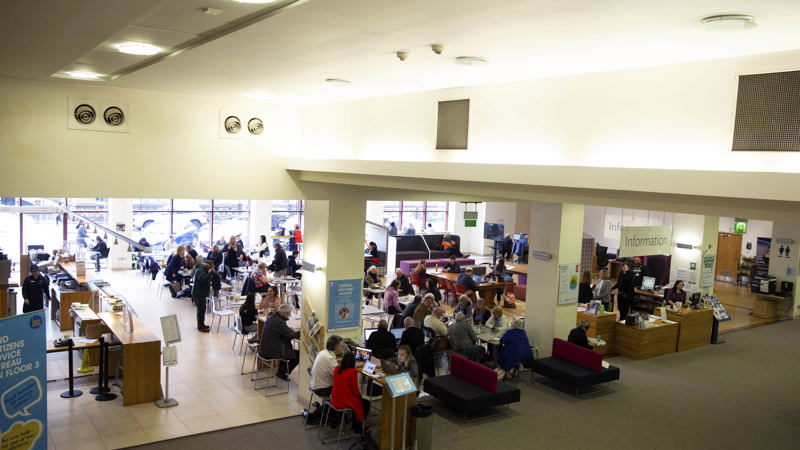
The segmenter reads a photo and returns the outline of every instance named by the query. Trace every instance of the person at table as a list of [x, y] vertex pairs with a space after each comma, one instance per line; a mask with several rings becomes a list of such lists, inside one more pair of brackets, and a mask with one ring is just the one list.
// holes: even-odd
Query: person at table
[[396, 275], [396, 279], [398, 279], [400, 283], [400, 286], [398, 291], [400, 296], [404, 296], [413, 295], [414, 293], [413, 289], [411, 285], [410, 280], [403, 272], [402, 269], [398, 268], [395, 273]]
[[232, 277], [235, 273], [235, 268], [239, 267], [239, 261], [242, 259], [243, 255], [239, 250], [236, 241], [235, 237], [232, 236], [229, 241], [224, 251], [224, 262], [226, 269], [228, 277]]
[[49, 299], [49, 283], [47, 279], [40, 274], [40, 268], [36, 265], [32, 265], [30, 269], [31, 271], [30, 275], [24, 279], [22, 287], [23, 306], [22, 309], [23, 313], [40, 310], [44, 309], [44, 298]]
[[473, 324], [484, 324], [488, 321], [491, 316], [491, 312], [485, 305], [485, 301], [482, 299], [478, 299], [476, 303], [473, 314]]
[[404, 321], [405, 330], [403, 332], [401, 336], [400, 343], [401, 347], [407, 345], [413, 354], [420, 345], [423, 345], [425, 340], [423, 332], [413, 317], [407, 317]]
[[210, 251], [206, 257], [206, 260], [211, 260], [213, 263], [215, 268], [219, 268], [222, 264], [223, 260], [223, 256], [218, 245], [215, 244]]
[[258, 310], [263, 313], [268, 313], [277, 310], [281, 305], [281, 300], [277, 293], [277, 288], [272, 285], [268, 285], [267, 289], [265, 294], [262, 294], [261, 300], [258, 306]]
[[[511, 278], [507, 276], [507, 272], [505, 264], [505, 260], [503, 257], [499, 257], [496, 262], [495, 267], [492, 273], [492, 277], [496, 282], [504, 285], [507, 280], [511, 281]], [[501, 288], [496, 289], [496, 304], [502, 304], [504, 287], [499, 287]]]
[[262, 333], [262, 337], [260, 345], [259, 356], [265, 359], [283, 359], [275, 376], [283, 380], [288, 381], [288, 377], [298, 364], [299, 360], [299, 351], [293, 349], [292, 342], [293, 339], [299, 339], [300, 335], [300, 331], [294, 331], [286, 324], [293, 309], [291, 305], [286, 304], [282, 304], [275, 313], [269, 316], [266, 321]]
[[420, 292], [427, 290], [427, 282], [428, 278], [427, 271], [426, 260], [422, 259], [418, 264], [413, 271], [416, 276], [416, 286]]
[[451, 237], [450, 233], [445, 233], [444, 237], [443, 235], [442, 246], [443, 250], [448, 251], [450, 255], [460, 258], [464, 255], [460, 252], [459, 247], [455, 240]]
[[382, 262], [379, 258], [379, 251], [376, 243], [372, 241], [368, 242], [365, 241], [366, 244], [365, 255], [368, 255], [369, 262], [375, 264], [379, 264]]
[[426, 317], [433, 313], [433, 306], [434, 296], [431, 294], [426, 294], [423, 298], [422, 303], [418, 305], [414, 313], [413, 317], [415, 321], [419, 324], [424, 324]]
[[408, 373], [419, 387], [420, 382], [420, 373], [418, 364], [413, 355], [412, 349], [407, 345], [401, 345], [398, 350], [397, 355], [397, 360], [398, 368], [400, 373]]
[[258, 252], [260, 258], [262, 258], [268, 255], [269, 253], [269, 245], [267, 241], [267, 237], [265, 235], [261, 235], [259, 239], [259, 244], [256, 246], [255, 251]]
[[593, 295], [591, 287], [591, 274], [588, 270], [582, 272], [579, 284], [578, 303], [587, 303], [593, 299]]
[[173, 235], [170, 235], [169, 240], [163, 244], [164, 251], [168, 253], [170, 253], [176, 250], [179, 244], [175, 241], [176, 237], [173, 233]]
[[466, 322], [466, 316], [462, 311], [455, 313], [455, 322], [450, 330], [450, 343], [454, 352], [463, 355], [468, 358], [481, 361], [485, 355], [486, 349], [477, 343], [478, 339], [476, 334], [471, 324]]
[[137, 250], [139, 251], [143, 251], [149, 247], [150, 247], [150, 245], [146, 238], [142, 237], [138, 242]]
[[243, 334], [249, 334], [257, 331], [257, 323], [256, 323], [258, 312], [255, 303], [256, 294], [253, 292], [249, 292], [246, 297], [244, 303], [240, 306], [239, 311], [240, 321]]
[[443, 266], [442, 271], [448, 273], [460, 274], [461, 270], [460, 266], [456, 260], [457, 259], [455, 255], [450, 255], [448, 263]]
[[372, 354], [378, 358], [385, 359], [389, 359], [394, 357], [397, 351], [397, 340], [393, 333], [388, 331], [388, 321], [381, 319], [378, 324], [378, 327], [376, 331], [372, 333], [366, 343], [366, 347], [373, 350]]
[[452, 328], [452, 324], [446, 325], [442, 320], [444, 313], [444, 309], [440, 307], [434, 308], [432, 313], [424, 318], [423, 323], [424, 327], [431, 329], [433, 332], [434, 336], [439, 337], [449, 336], [450, 329]]
[[334, 380], [334, 373], [338, 366], [337, 355], [341, 353], [342, 341], [342, 337], [334, 334], [328, 337], [324, 351], [318, 352], [311, 369], [311, 378], [310, 385], [313, 393], [321, 397], [330, 397], [333, 388]]
[[644, 276], [649, 276], [649, 272], [647, 266], [643, 264], [641, 257], [635, 255], [632, 269], [634, 280], [634, 287], [641, 287], [643, 280]]
[[601, 269], [599, 273], [599, 277], [593, 291], [593, 299], [598, 300], [603, 304], [605, 311], [609, 312], [613, 311], [613, 304], [610, 297], [611, 282], [608, 279], [608, 269]]
[[244, 250], [244, 243], [241, 238], [241, 234], [239, 234], [235, 236], [236, 244], [240, 252], [243, 252]]
[[686, 305], [686, 293], [683, 289], [685, 283], [681, 280], [676, 280], [673, 286], [666, 291], [665, 300], [673, 309], [678, 301], [682, 305]]
[[473, 277], [473, 270], [471, 267], [467, 267], [464, 272], [461, 273], [457, 278], [456, 283], [464, 286], [466, 290], [477, 291], [477, 284]]
[[272, 280], [267, 278], [266, 273], [267, 268], [267, 264], [263, 262], [260, 262], [255, 270], [249, 275], [251, 279], [252, 283], [254, 287], [254, 292], [268, 292], [269, 284]]
[[353, 410], [355, 418], [352, 425], [353, 431], [360, 434], [363, 433], [363, 424], [365, 416], [369, 413], [370, 405], [369, 400], [363, 398], [360, 392], [358, 382], [358, 375], [359, 371], [355, 369], [355, 357], [353, 352], [348, 351], [343, 356], [338, 369], [334, 371], [334, 378], [330, 401], [333, 407], [339, 409], [349, 408]]
[[185, 246], [185, 250], [188, 255], [191, 255], [192, 258], [196, 260], [197, 258], [198, 252], [195, 250], [193, 248], [191, 244], [186, 244]]
[[199, 262], [203, 262], [201, 261], [196, 261], [191, 255], [187, 254], [186, 254], [184, 258], [184, 267], [186, 270], [190, 270], [190, 268], [194, 268], [196, 263]]
[[514, 375], [514, 371], [519, 363], [533, 361], [533, 355], [527, 335], [523, 328], [523, 321], [519, 319], [514, 319], [509, 330], [506, 331], [500, 339], [501, 348], [498, 357], [498, 367], [496, 370], [498, 374], [498, 378], [502, 378], [509, 374]]
[[413, 318], [416, 309], [422, 301], [422, 295], [415, 295], [412, 301], [407, 304], [403, 312], [403, 316], [404, 322], [408, 318]]
[[588, 349], [593, 350], [593, 347], [589, 344], [588, 339], [586, 332], [590, 327], [590, 323], [587, 319], [580, 322], [579, 326], [574, 329], [570, 331], [567, 341], [571, 343], [582, 347]]
[[465, 295], [461, 295], [457, 304], [453, 312], [455, 315], [459, 312], [464, 313], [467, 320], [472, 321], [473, 315], [473, 308], [472, 303], [469, 298], [469, 297]]
[[404, 234], [407, 235], [414, 235], [416, 234], [416, 230], [413, 224], [414, 223], [409, 222], [409, 223]]
[[385, 311], [392, 316], [403, 313], [402, 307], [400, 306], [398, 293], [399, 281], [395, 278], [386, 289], [381, 307]]
[[302, 232], [299, 224], [296, 224], [294, 228], [293, 235], [294, 241], [295, 239], [295, 244], [301, 244], [303, 241], [302, 236]]
[[398, 232], [395, 222], [390, 222], [390, 226], [388, 232], [389, 235], [392, 236], [396, 236]]
[[185, 265], [185, 248], [182, 246], [178, 246], [173, 254], [169, 257], [165, 271], [165, 278], [171, 283], [179, 282], [180, 278], [179, 272]]
[[501, 250], [502, 248], [501, 255], [507, 260], [511, 258], [513, 245], [513, 240], [510, 233], [506, 233], [501, 243]]
[[274, 245], [275, 254], [272, 262], [269, 267], [270, 270], [274, 272], [274, 277], [281, 277], [286, 275], [287, 271], [287, 259], [286, 254], [284, 250], [279, 242], [275, 242]]
[[634, 277], [632, 272], [628, 263], [624, 263], [615, 285], [611, 287], [610, 291], [618, 290], [617, 303], [621, 318], [624, 319], [630, 311], [634, 295]]
[[226, 246], [227, 244], [227, 240], [226, 242], [225, 236], [220, 236], [216, 242], [215, 243], [218, 247], [222, 248]]
[[191, 292], [192, 299], [196, 308], [196, 323], [198, 331], [206, 333], [210, 331], [210, 327], [205, 324], [206, 305], [206, 301], [209, 296], [211, 288], [210, 277], [210, 273], [215, 270], [212, 262], [207, 261], [203, 263], [198, 262], [194, 269], [193, 282]]
[[302, 279], [302, 274], [300, 270], [302, 266], [301, 264], [297, 262], [299, 254], [299, 250], [294, 250], [289, 256], [287, 260], [287, 275], [296, 279]]
[[504, 333], [509, 327], [509, 324], [508, 320], [503, 313], [502, 307], [498, 305], [493, 308], [491, 313], [491, 317], [486, 321], [486, 326], [492, 329], [492, 331]]
[[[377, 266], [371, 265], [365, 274], [363, 282], [363, 286], [364, 290], [375, 287], [380, 287], [381, 284], [378, 273]], [[365, 295], [368, 300], [372, 300], [373, 298], [377, 298], [381, 295], [378, 293], [365, 291]]]
[[108, 257], [109, 253], [109, 249], [107, 245], [100, 237], [101, 236], [96, 236], [96, 245], [88, 250], [95, 252], [91, 258], [95, 261], [95, 265], [98, 270], [99, 268], [99, 260]]

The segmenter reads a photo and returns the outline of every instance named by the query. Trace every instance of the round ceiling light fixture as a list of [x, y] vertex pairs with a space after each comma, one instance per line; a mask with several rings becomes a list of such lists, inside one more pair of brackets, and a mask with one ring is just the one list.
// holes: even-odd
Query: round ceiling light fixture
[[743, 31], [751, 29], [757, 26], [757, 24], [753, 16], [738, 14], [719, 14], [705, 17], [700, 20], [701, 24], [705, 27], [707, 31]]
[[150, 44], [138, 42], [127, 42], [116, 45], [119, 52], [133, 55], [137, 55], [150, 56], [158, 53], [162, 50], [160, 48]]
[[455, 64], [467, 66], [485, 66], [489, 64], [489, 60], [485, 58], [472, 56], [461, 56], [455, 58]]
[[329, 78], [324, 81], [330, 85], [338, 87], [346, 87], [351, 85], [352, 84], [350, 81], [342, 79], [334, 78]]
[[86, 71], [71, 71], [65, 73], [73, 78], [82, 79], [99, 79], [102, 75], [94, 72]]

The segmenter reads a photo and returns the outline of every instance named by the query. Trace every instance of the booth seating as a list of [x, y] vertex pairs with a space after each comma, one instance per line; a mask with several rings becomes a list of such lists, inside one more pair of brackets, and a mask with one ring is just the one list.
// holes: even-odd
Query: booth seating
[[[403, 270], [403, 274], [410, 274], [413, 269], [419, 264], [420, 260], [408, 260], [398, 263], [397, 267]], [[442, 270], [445, 265], [449, 263], [449, 258], [444, 258], [442, 259], [426, 259], [426, 265], [428, 269], [433, 269], [438, 264], [440, 270]], [[476, 260], [469, 258], [457, 258], [456, 262], [461, 266], [462, 270], [467, 266], [474, 265]]]
[[514, 286], [514, 292], [516, 300], [526, 300], [526, 290], [527, 286], [518, 284]]
[[580, 390], [605, 382], [609, 383], [614, 380], [618, 380], [620, 376], [620, 369], [614, 366], [603, 368], [602, 363], [603, 358], [602, 354], [579, 346], [558, 338], [553, 338], [552, 357], [534, 360], [533, 371], [556, 381], [562, 382], [575, 388], [576, 396], [580, 396]]
[[426, 379], [424, 383], [424, 391], [459, 411], [463, 412], [467, 421], [469, 413], [475, 412], [520, 401], [520, 389], [512, 385], [497, 380], [497, 373], [493, 370], [457, 354], [452, 354], [450, 374]]
[[[422, 235], [430, 251], [429, 258], [434, 259], [448, 259], [450, 255], [449, 250], [440, 249], [441, 247], [444, 235], [440, 234], [428, 235]], [[460, 249], [460, 236], [451, 234], [452, 239], [456, 242], [456, 244]]]
[[410, 236], [402, 235], [393, 236], [388, 239], [396, 239], [396, 257], [395, 266], [399, 267], [401, 261], [427, 259], [430, 255], [423, 239], [421, 235], [415, 234]]

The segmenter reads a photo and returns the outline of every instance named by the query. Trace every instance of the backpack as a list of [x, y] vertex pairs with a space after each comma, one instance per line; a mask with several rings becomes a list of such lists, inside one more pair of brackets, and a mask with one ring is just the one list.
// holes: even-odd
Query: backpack
[[216, 292], [220, 291], [221, 287], [221, 283], [220, 276], [217, 272], [211, 272], [210, 275], [210, 285], [214, 292]]

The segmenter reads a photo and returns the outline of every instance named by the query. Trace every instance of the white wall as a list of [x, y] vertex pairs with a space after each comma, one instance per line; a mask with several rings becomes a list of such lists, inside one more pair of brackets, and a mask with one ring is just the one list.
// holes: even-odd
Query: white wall
[[477, 255], [484, 255], [487, 250], [483, 248], [483, 225], [486, 215], [486, 203], [470, 204], [468, 210], [478, 212], [477, 226], [473, 228], [466, 228], [464, 225], [463, 215], [467, 205], [463, 203], [456, 203], [454, 212], [456, 217], [453, 228], [454, 234], [460, 235], [461, 241], [461, 251], [464, 253], [469, 253]]
[[[583, 232], [595, 238], [595, 242], [608, 248], [609, 253], [618, 253], [620, 242], [621, 229], [612, 229], [608, 226], [613, 222], [624, 226], [672, 226], [674, 221], [674, 213], [670, 212], [639, 210], [586, 205], [584, 210], [584, 225]], [[607, 216], [614, 220], [606, 221]], [[702, 235], [702, 225], [699, 234]]]
[[382, 224], [383, 222], [384, 201], [368, 201], [366, 207], [366, 220], [379, 224]]
[[[699, 270], [690, 271], [690, 264], [694, 262], [698, 270], [702, 264], [702, 251], [699, 249], [684, 249], [676, 247], [676, 243], [689, 244], [700, 247], [703, 243], [703, 236], [705, 216], [699, 215], [678, 213], [674, 215], [673, 230], [673, 238], [671, 254], [672, 255], [670, 267], [670, 280], [673, 281], [677, 279], [677, 269], [688, 269], [690, 275], [688, 279], [684, 280], [687, 291], [692, 292], [699, 290], [700, 275]], [[696, 279], [692, 283], [692, 271]]]
[[[757, 237], [772, 238], [773, 221], [769, 221], [750, 219], [747, 225], [747, 231], [742, 236], [742, 242], [741, 257], [756, 257]], [[733, 233], [734, 218], [728, 217], [720, 217], [720, 221], [719, 232]], [[748, 242], [752, 245], [748, 251], [747, 246]]]

